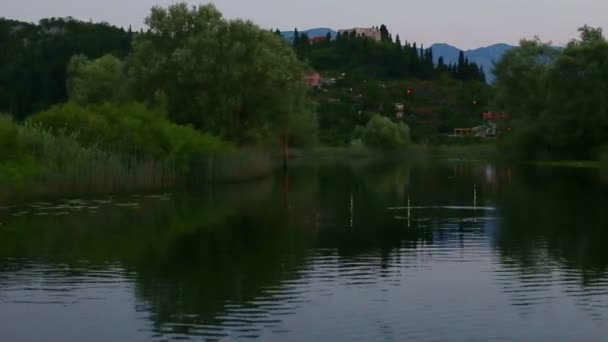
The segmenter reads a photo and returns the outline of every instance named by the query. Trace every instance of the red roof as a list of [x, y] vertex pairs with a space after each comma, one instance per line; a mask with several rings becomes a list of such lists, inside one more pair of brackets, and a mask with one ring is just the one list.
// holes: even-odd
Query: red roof
[[328, 40], [326, 36], [317, 36], [319, 37], [314, 37], [309, 39], [310, 44], [311, 43], [316, 43], [329, 41]]
[[498, 113], [490, 112], [486, 112], [484, 113], [483, 114], [483, 119], [486, 120], [500, 120], [509, 119], [510, 117], [510, 115], [505, 113]]
[[317, 87], [321, 85], [321, 79], [322, 79], [319, 73], [315, 72], [311, 74], [304, 77], [304, 81], [307, 85], [315, 87]]

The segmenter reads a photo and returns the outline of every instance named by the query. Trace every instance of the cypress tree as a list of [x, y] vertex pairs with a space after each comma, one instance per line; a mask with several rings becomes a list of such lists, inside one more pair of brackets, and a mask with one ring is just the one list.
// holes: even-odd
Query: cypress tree
[[296, 27], [294, 31], [293, 42], [293, 46], [298, 46], [300, 42], [300, 36], [299, 32], [297, 28]]
[[457, 78], [462, 79], [464, 78], [464, 75], [466, 66], [466, 62], [463, 51], [459, 51], [459, 56], [458, 63], [456, 67], [456, 74]]
[[447, 68], [446, 67], [443, 55], [438, 58], [437, 68], [439, 71], [443, 71]]
[[390, 41], [390, 35], [388, 30], [386, 26], [383, 24], [382, 26], [381, 24], [380, 31], [381, 37], [381, 41], [386, 42], [386, 41]]

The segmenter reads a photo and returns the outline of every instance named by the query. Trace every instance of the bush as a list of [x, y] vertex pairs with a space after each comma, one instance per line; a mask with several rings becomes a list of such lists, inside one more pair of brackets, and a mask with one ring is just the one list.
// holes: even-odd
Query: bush
[[106, 104], [89, 107], [84, 107], [71, 103], [57, 106], [45, 112], [35, 115], [28, 120], [28, 124], [37, 125], [55, 134], [60, 133], [72, 134], [84, 147], [101, 149], [105, 151], [126, 155], [146, 157], [161, 160], [176, 160], [182, 162], [186, 159], [208, 155], [229, 150], [230, 146], [225, 143], [219, 138], [197, 131], [191, 127], [178, 125], [169, 121], [159, 113], [149, 110], [144, 104], [134, 103], [121, 105], [113, 104]]
[[364, 144], [370, 148], [382, 150], [395, 150], [409, 146], [410, 140], [409, 127], [403, 123], [394, 123], [388, 118], [378, 115], [374, 115], [363, 129], [361, 132], [361, 138]]

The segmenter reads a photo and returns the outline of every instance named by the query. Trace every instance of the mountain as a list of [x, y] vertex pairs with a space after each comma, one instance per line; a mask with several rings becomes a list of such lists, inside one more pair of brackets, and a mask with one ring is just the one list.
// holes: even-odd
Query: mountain
[[[308, 30], [300, 31], [299, 30], [300, 34], [305, 33], [307, 34], [309, 38], [320, 37], [320, 36], [325, 37], [329, 31], [330, 34], [331, 32], [332, 37], [335, 38], [338, 32], [334, 30], [329, 28], [314, 28]], [[294, 31], [282, 31], [281, 34], [284, 38], [290, 41], [293, 41]]]
[[[496, 44], [486, 47], [464, 51], [465, 57], [469, 59], [470, 62], [473, 62], [483, 67], [486, 74], [486, 78], [489, 83], [494, 82], [493, 67], [493, 63], [497, 61], [508, 51], [515, 47], [507, 44]], [[446, 64], [457, 63], [460, 49], [447, 44], [435, 44], [431, 46], [436, 64], [439, 57], [443, 56], [444, 60]]]

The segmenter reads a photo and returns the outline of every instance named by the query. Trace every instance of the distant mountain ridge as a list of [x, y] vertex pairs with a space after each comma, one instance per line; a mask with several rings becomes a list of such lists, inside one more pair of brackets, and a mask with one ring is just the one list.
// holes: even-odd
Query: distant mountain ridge
[[[335, 38], [338, 32], [334, 30], [329, 28], [314, 28], [312, 29], [311, 29], [299, 31], [300, 34], [306, 33], [307, 34], [309, 38], [320, 37], [324, 37], [326, 36], [328, 32], [332, 34], [332, 38]], [[284, 38], [290, 41], [293, 41], [294, 33], [293, 29], [292, 31], [282, 31], [281, 34]]]
[[[487, 82], [492, 83], [495, 78], [493, 73], [494, 63], [499, 61], [505, 53], [514, 48], [515, 46], [504, 44], [497, 44], [476, 49], [463, 51], [466, 58], [478, 65], [483, 66], [486, 76]], [[446, 64], [453, 64], [458, 62], [459, 53], [460, 49], [445, 43], [431, 45], [431, 48], [433, 52], [434, 62], [437, 63], [439, 57], [443, 57]]]

